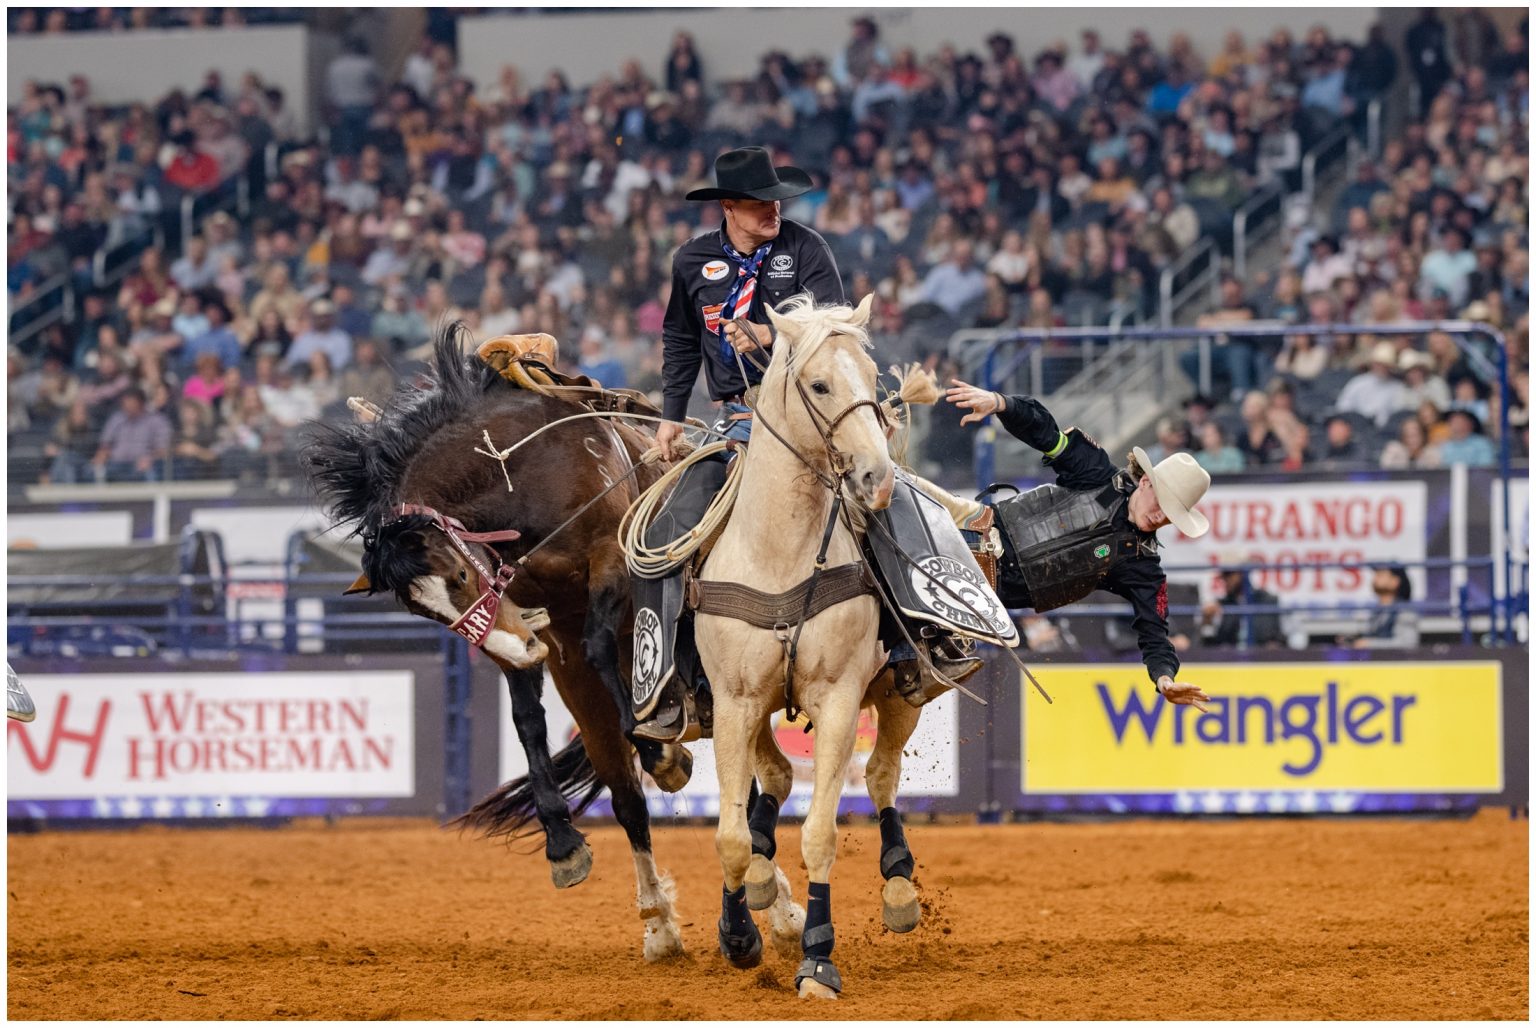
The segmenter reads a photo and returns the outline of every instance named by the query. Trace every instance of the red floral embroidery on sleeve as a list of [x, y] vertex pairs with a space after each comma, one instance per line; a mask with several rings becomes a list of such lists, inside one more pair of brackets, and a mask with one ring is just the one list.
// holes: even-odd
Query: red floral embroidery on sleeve
[[1156, 599], [1156, 609], [1159, 617], [1166, 619], [1168, 610], [1167, 585], [1166, 581], [1160, 585]]

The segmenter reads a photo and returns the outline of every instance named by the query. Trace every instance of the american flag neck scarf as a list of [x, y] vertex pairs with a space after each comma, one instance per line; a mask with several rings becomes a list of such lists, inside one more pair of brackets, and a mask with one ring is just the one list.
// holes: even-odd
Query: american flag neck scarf
[[[720, 357], [728, 367], [736, 367], [736, 361], [732, 347], [726, 338], [726, 328], [728, 321], [747, 317], [755, 293], [756, 283], [760, 268], [772, 246], [772, 241], [764, 244], [749, 257], [744, 258], [733, 249], [728, 240], [722, 242], [722, 248], [730, 260], [739, 264], [738, 273], [723, 303], [719, 325]], [[761, 375], [749, 362], [746, 367], [749, 378], [760, 379]]]

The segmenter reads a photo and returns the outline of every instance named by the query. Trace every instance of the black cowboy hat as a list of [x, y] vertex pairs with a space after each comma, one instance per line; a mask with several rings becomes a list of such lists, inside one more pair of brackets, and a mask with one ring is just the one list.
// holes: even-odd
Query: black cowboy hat
[[813, 188], [812, 180], [803, 170], [789, 166], [774, 167], [767, 150], [761, 147], [751, 146], [732, 150], [720, 155], [715, 162], [716, 188], [695, 189], [685, 195], [687, 201], [704, 201], [728, 199], [783, 200], [804, 194]]

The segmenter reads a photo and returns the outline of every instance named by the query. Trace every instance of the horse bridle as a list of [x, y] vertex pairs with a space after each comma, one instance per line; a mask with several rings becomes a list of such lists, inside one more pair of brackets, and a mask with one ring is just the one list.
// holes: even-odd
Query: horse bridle
[[484, 544], [517, 540], [521, 532], [512, 529], [489, 532], [470, 532], [459, 520], [425, 505], [402, 503], [397, 510], [398, 517], [417, 515], [426, 516], [433, 525], [444, 533], [455, 548], [476, 569], [482, 594], [449, 628], [470, 643], [483, 649], [484, 642], [496, 625], [496, 617], [504, 594], [516, 576], [520, 563], [503, 562], [495, 550], [490, 549], [497, 566], [493, 573], [468, 544], [472, 542]]
[[[873, 410], [882, 430], [889, 429], [889, 422], [881, 405], [874, 399], [856, 400], [829, 420], [811, 398], [798, 374], [786, 374], [786, 379], [792, 379], [813, 426], [822, 440], [827, 456], [831, 474], [824, 473], [755, 409], [754, 418], [829, 489], [840, 495], [842, 484], [852, 472], [852, 459], [835, 445], [834, 434], [843, 420], [862, 407], [867, 406]], [[743, 382], [747, 380], [743, 354], [733, 349]], [[752, 363], [761, 375], [766, 369], [752, 359]], [[786, 380], [785, 391], [787, 401], [788, 384]]]

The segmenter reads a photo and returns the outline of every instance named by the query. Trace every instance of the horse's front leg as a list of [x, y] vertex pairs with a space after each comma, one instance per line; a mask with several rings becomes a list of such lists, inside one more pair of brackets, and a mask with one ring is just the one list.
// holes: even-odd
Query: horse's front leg
[[532, 790], [538, 819], [546, 835], [546, 856], [551, 865], [552, 880], [557, 888], [568, 888], [584, 881], [591, 869], [592, 855], [582, 834], [572, 826], [570, 809], [559, 785], [560, 777], [548, 750], [545, 712], [542, 704], [543, 664], [524, 669], [503, 668], [511, 699], [514, 724], [528, 761], [528, 780]]
[[815, 724], [814, 764], [814, 787], [810, 810], [802, 829], [802, 853], [809, 879], [805, 929], [802, 938], [803, 959], [794, 978], [800, 997], [836, 998], [842, 987], [840, 976], [830, 957], [835, 943], [831, 909], [830, 873], [836, 854], [836, 817], [847, 765], [854, 743], [859, 708], [865, 685], [864, 681], [846, 681], [827, 685], [807, 707]]
[[901, 815], [895, 806], [903, 750], [916, 728], [922, 708], [914, 708], [892, 690], [878, 687], [876, 705], [878, 730], [875, 745], [866, 766], [866, 786], [879, 816], [881, 836], [880, 872], [886, 881], [882, 894], [884, 923], [894, 932], [905, 933], [915, 928], [920, 918], [920, 906], [913, 881], [914, 859], [905, 839]]

